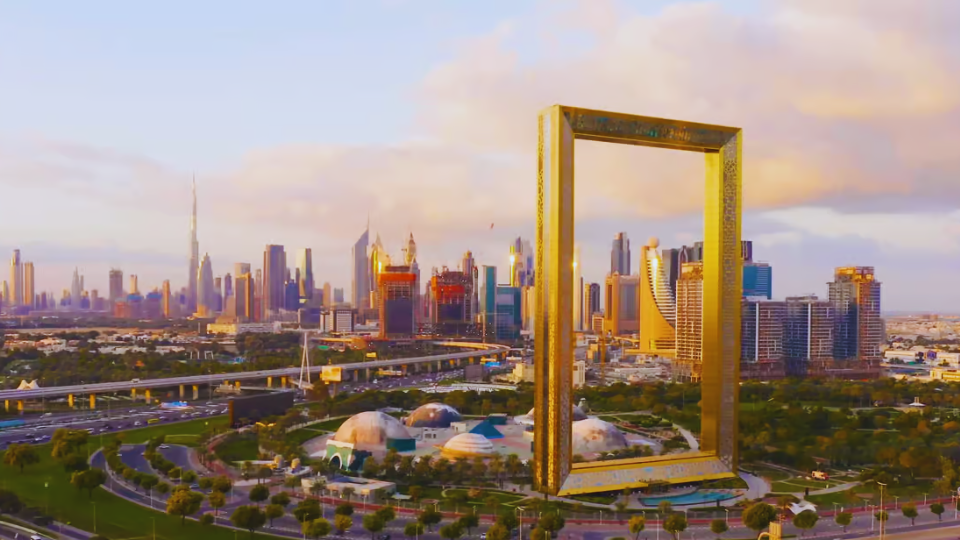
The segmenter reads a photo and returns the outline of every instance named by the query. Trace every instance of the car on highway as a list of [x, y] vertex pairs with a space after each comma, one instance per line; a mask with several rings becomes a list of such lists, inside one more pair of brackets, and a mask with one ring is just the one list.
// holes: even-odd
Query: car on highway
[[168, 449], [171, 447], [168, 445], [164, 444], [159, 446], [160, 449]]

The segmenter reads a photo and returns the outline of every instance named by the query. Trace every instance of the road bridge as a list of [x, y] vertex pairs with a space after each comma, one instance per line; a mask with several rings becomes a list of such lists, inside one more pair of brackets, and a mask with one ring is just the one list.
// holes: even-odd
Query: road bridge
[[[188, 390], [192, 390], [194, 400], [198, 399], [200, 386], [211, 386], [231, 383], [239, 388], [242, 381], [265, 380], [271, 388], [275, 379], [285, 389], [301, 371], [300, 367], [174, 377], [37, 388], [20, 390], [0, 390], [0, 397], [7, 411], [11, 411], [14, 405], [21, 412], [24, 408], [24, 401], [66, 397], [71, 408], [76, 396], [88, 396], [90, 408], [95, 408], [96, 395], [129, 391], [134, 399], [139, 395], [149, 401], [152, 389], [179, 388], [180, 396], [184, 397]], [[464, 351], [418, 357], [367, 361], [358, 363], [336, 364], [347, 374], [355, 380], [363, 379], [369, 381], [371, 371], [383, 368], [399, 368], [404, 372], [439, 371], [445, 367], [459, 367], [478, 358], [489, 357], [505, 358], [510, 349], [504, 345], [443, 341], [437, 341], [436, 345], [468, 349]], [[310, 367], [310, 373], [321, 373], [323, 366]]]

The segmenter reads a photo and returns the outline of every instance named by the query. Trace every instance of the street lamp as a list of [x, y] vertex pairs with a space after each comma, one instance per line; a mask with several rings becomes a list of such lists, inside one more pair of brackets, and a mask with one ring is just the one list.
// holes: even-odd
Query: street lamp
[[725, 515], [725, 522], [728, 527], [729, 525], [729, 508], [724, 507]]
[[[880, 486], [880, 507], [881, 517], [883, 516], [882, 512], [884, 512], [883, 507], [883, 488], [886, 487], [886, 484], [879, 482], [876, 483]], [[880, 540], [883, 540], [885, 525], [885, 520], [881, 519], [880, 526]]]
[[519, 525], [518, 540], [522, 540], [522, 519], [523, 515], [524, 507], [517, 507], [516, 509], [516, 513], [519, 514], [518, 523]]
[[93, 531], [96, 536], [97, 532], [97, 521], [96, 504], [94, 501], [90, 501], [93, 506], [93, 512], [94, 524]]

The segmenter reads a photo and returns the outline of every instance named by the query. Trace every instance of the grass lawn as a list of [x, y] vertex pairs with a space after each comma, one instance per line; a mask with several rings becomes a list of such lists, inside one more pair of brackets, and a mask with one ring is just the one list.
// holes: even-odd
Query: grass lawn
[[314, 426], [298, 429], [288, 433], [285, 438], [298, 445], [302, 444], [313, 438], [329, 433], [329, 431], [315, 428]]
[[242, 434], [236, 433], [229, 435], [215, 447], [215, 453], [219, 459], [228, 464], [237, 462], [257, 460], [259, 455], [259, 446], [256, 434], [251, 432], [247, 432]]
[[836, 482], [809, 480], [801, 478], [792, 478], [787, 480], [774, 482], [772, 485], [772, 492], [783, 493], [802, 492], [806, 488], [813, 490], [817, 490], [832, 487], [840, 484]]
[[350, 416], [345, 416], [341, 418], [336, 418], [313, 424], [309, 426], [310, 429], [326, 431], [331, 432], [335, 432]]
[[213, 418], [174, 423], [163, 423], [137, 429], [124, 431], [124, 442], [130, 444], [136, 444], [145, 443], [150, 439], [162, 435], [166, 436], [177, 435], [199, 435], [209, 428], [220, 427], [227, 427], [229, 419], [225, 416], [218, 416]]
[[[218, 527], [204, 527], [190, 520], [182, 527], [179, 518], [145, 508], [100, 489], [95, 491], [92, 499], [69, 484], [69, 476], [50, 456], [51, 446], [47, 444], [36, 447], [40, 456], [40, 463], [27, 467], [22, 475], [17, 468], [0, 465], [0, 477], [5, 488], [14, 491], [30, 506], [48, 510], [48, 514], [63, 522], [88, 531], [94, 531], [94, 506], [96, 510], [96, 531], [109, 538], [140, 539], [152, 538], [154, 524], [158, 540], [198, 539], [209, 540], [234, 540], [234, 531]], [[180, 428], [184, 434], [197, 434], [205, 429], [204, 420], [139, 429], [128, 434], [128, 440], [146, 439], [162, 432], [166, 434], [178, 434], [176, 428]], [[274, 538], [267, 535], [257, 535], [258, 538]], [[99, 442], [94, 438], [91, 443]]]
[[757, 465], [749, 464], [751, 465], [744, 465], [742, 469], [759, 477], [766, 478], [774, 482], [787, 480], [793, 476], [791, 474], [781, 470]]
[[165, 443], [180, 445], [194, 447], [198, 446], [198, 442], [199, 436], [190, 434], [173, 434], [165, 437]]

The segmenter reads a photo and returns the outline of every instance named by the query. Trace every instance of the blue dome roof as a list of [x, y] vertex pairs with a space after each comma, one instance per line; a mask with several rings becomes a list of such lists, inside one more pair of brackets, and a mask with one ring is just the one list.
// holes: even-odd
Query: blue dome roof
[[458, 411], [452, 407], [441, 403], [428, 403], [413, 411], [406, 420], [407, 427], [428, 428], [449, 428], [451, 423], [462, 421], [462, 417]]

